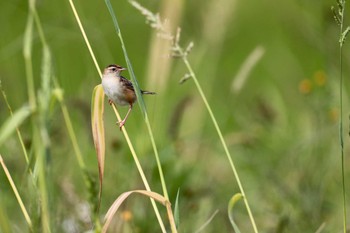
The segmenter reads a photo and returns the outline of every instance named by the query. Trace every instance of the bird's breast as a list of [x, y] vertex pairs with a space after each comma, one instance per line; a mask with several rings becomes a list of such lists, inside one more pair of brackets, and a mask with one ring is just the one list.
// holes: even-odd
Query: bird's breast
[[115, 104], [122, 105], [129, 105], [133, 103], [136, 99], [135, 93], [129, 93], [133, 91], [124, 88], [122, 85], [119, 78], [106, 76], [108, 77], [103, 77], [102, 82], [102, 86], [106, 95], [107, 95], [109, 99], [113, 101]]

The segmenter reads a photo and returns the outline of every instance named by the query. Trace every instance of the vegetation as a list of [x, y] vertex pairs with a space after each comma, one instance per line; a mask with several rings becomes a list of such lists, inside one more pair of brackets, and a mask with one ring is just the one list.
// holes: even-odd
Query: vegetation
[[[346, 1], [284, 1], [278, 4], [274, 1], [256, 1], [252, 2], [228, 0], [186, 1], [142, 1], [138, 3], [125, 1], [40, 1], [31, 0], [18, 2], [6, 1], [1, 4], [0, 76], [1, 82], [0, 119], [0, 173], [0, 232], [103, 232], [106, 212], [110, 232], [253, 232], [345, 232], [347, 227], [347, 181], [349, 176], [348, 95], [349, 54], [346, 40], [347, 28]], [[132, 80], [135, 86], [157, 92], [156, 96], [139, 98], [122, 132], [115, 123], [128, 109], [110, 105], [99, 89], [101, 70], [113, 62], [129, 68], [123, 75]], [[142, 196], [153, 197], [160, 205]], [[105, 149], [95, 151], [96, 144]], [[115, 213], [110, 207], [120, 207]]]

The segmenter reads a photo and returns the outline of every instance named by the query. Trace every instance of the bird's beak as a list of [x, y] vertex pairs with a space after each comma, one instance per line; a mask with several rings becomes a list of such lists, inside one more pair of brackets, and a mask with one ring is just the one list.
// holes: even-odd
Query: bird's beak
[[127, 70], [127, 68], [122, 67], [120, 70], [122, 71]]

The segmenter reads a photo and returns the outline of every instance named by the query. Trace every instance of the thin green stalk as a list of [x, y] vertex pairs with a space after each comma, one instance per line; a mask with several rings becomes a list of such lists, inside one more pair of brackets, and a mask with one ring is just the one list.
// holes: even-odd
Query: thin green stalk
[[[115, 27], [116, 31], [117, 34], [120, 40], [124, 56], [127, 64], [128, 70], [134, 85], [137, 98], [140, 109], [143, 114], [148, 131], [153, 149], [158, 169], [162, 187], [164, 197], [168, 200], [169, 200], [168, 194], [163, 173], [160, 161], [157, 147], [155, 141], [153, 133], [149, 120], [146, 108], [140, 89], [130, 61], [121, 32], [119, 25], [112, 6], [109, 0], [105, 0], [108, 9]], [[172, 232], [177, 232], [176, 227], [172, 226], [171, 224]]]
[[[144, 184], [147, 191], [151, 191], [151, 189], [149, 185], [146, 177], [144, 173], [141, 165], [134, 148], [129, 137], [126, 129], [124, 128], [126, 127], [122, 127], [122, 129], [123, 133], [128, 145], [134, 160], [137, 168], [139, 172]], [[163, 222], [159, 212], [158, 208], [154, 199], [150, 198], [152, 205], [155, 211], [156, 216], [158, 220], [163, 233], [166, 233], [166, 230]], [[119, 114], [115, 105], [113, 104], [112, 106], [115, 113], [117, 117], [118, 121], [121, 121], [121, 118]]]
[[19, 194], [15, 184], [14, 183], [12, 178], [5, 164], [1, 155], [0, 153], [0, 163], [10, 184], [12, 188], [17, 200], [19, 204], [26, 221], [31, 231], [33, 232], [32, 223], [32, 222], [26, 209], [24, 205], [20, 195]]
[[143, 114], [147, 127], [151, 141], [155, 156], [159, 173], [164, 197], [168, 200], [169, 200], [166, 186], [162, 169], [156, 145], [153, 134], [148, 117], [148, 116], [145, 104], [141, 94], [139, 86], [130, 61], [127, 52], [121, 32], [118, 22], [110, 2], [109, 0], [105, 0], [106, 6], [107, 4], [108, 9], [113, 21], [116, 31], [117, 34], [120, 40], [124, 55], [127, 64], [128, 70], [134, 85], [136, 93], [139, 106]]
[[[63, 96], [58, 93], [55, 98], [59, 101], [70, 139], [71, 139], [74, 151], [77, 158], [78, 164], [84, 175], [86, 185], [89, 187], [91, 186], [91, 180], [88, 175], [81, 151], [77, 140], [69, 114], [68, 110], [63, 100]], [[43, 222], [46, 226], [42, 227], [50, 230], [49, 223], [49, 218], [44, 216], [49, 216], [48, 207], [48, 200], [46, 186], [45, 176], [41, 176], [41, 174], [45, 174], [45, 168], [41, 169], [41, 165], [45, 165], [45, 161], [39, 161], [39, 182], [43, 185], [41, 185], [40, 189], [42, 196]], [[46, 78], [43, 78], [42, 85], [43, 86], [41, 91], [47, 94], [47, 102], [42, 101], [41, 104], [42, 110], [44, 115], [48, 110], [48, 105], [52, 92], [50, 85], [51, 77], [50, 68], [51, 70], [51, 62], [46, 62], [50, 65], [45, 66], [43, 70], [48, 71], [42, 75], [47, 75]], [[43, 45], [44, 55], [46, 54], [48, 58], [48, 61], [51, 61], [51, 53], [44, 34], [39, 17], [33, 4], [32, 9], [34, 16], [35, 23], [36, 23], [40, 39]], [[96, 228], [98, 229], [100, 224], [98, 216], [95, 216]], [[41, 131], [46, 131], [45, 123], [41, 124]], [[57, 90], [61, 90], [60, 89], [55, 79], [54, 84]], [[45, 119], [41, 119], [41, 122], [45, 122]], [[93, 60], [96, 62], [96, 59]]]
[[64, 103], [63, 100], [59, 100], [61, 106], [61, 110], [63, 114], [63, 115], [67, 130], [68, 130], [68, 134], [71, 140], [77, 159], [80, 169], [84, 171], [86, 170], [86, 167], [83, 158], [80, 148], [78, 144], [78, 141], [74, 131], [73, 127], [69, 114], [67, 107]]
[[344, 233], [346, 233], [347, 225], [346, 219], [347, 219], [346, 197], [345, 173], [344, 152], [344, 146], [343, 125], [343, 71], [342, 50], [342, 45], [340, 45], [340, 84], [339, 88], [340, 94], [340, 114], [339, 135], [340, 140], [341, 156], [341, 165], [342, 183], [343, 203], [343, 229]]
[[181, 53], [183, 54], [182, 59], [186, 66], [195, 84], [204, 103], [208, 111], [221, 142], [232, 169], [241, 193], [244, 198], [244, 202], [251, 222], [255, 233], [259, 232], [258, 231], [255, 221], [250, 208], [249, 206], [248, 199], [247, 199], [237, 171], [230, 155], [230, 153], [224, 140], [224, 138], [211, 108], [202, 89], [190, 64], [187, 58], [188, 57], [184, 55], [182, 48], [178, 48]]
[[31, 54], [32, 48], [33, 28], [34, 18], [31, 10], [29, 10], [29, 11], [26, 28], [24, 35], [23, 46], [23, 54], [25, 62], [25, 66], [26, 74], [28, 97], [30, 106], [34, 109], [36, 108], [36, 98], [35, 93], [34, 82], [32, 64], [32, 59]]
[[46, 177], [47, 177], [46, 168], [46, 158], [50, 145], [47, 128], [47, 120], [48, 110], [51, 94], [51, 89], [50, 85], [51, 77], [51, 55], [50, 50], [47, 44], [40, 20], [35, 7], [35, 0], [29, 0], [29, 4], [30, 12], [33, 16], [43, 48], [43, 57], [41, 71], [42, 69], [41, 78], [41, 87], [38, 96], [38, 113], [33, 120], [34, 129], [33, 130], [34, 148], [36, 155], [36, 163], [37, 167], [39, 188], [41, 213], [40, 212], [42, 231], [47, 233], [51, 233], [50, 220], [49, 202]]
[[[89, 50], [91, 56], [94, 62], [96, 68], [100, 76], [100, 78], [102, 78], [102, 74], [100, 70], [96, 59], [88, 39], [77, 12], [74, 4], [72, 0], [69, 0], [69, 2], [79, 27], [82, 34], [85, 42]], [[134, 159], [142, 180], [144, 184], [147, 191], [151, 191], [150, 187], [147, 181], [146, 177], [138, 160], [138, 158], [133, 146], [130, 140], [126, 130], [124, 126], [122, 130], [123, 131], [125, 139], [126, 139], [128, 145]], [[157, 218], [163, 233], [167, 232], [166, 231], [163, 221], [161, 217], [157, 206], [154, 200], [150, 199]], [[118, 121], [121, 121], [121, 118], [115, 106], [113, 104], [113, 109], [117, 117]]]
[[345, 42], [346, 37], [350, 30], [349, 25], [344, 31], [344, 24], [345, 4], [346, 0], [337, 0], [338, 11], [337, 12], [333, 6], [332, 9], [335, 19], [339, 26], [340, 31], [339, 32], [339, 54], [340, 70], [339, 93], [340, 116], [339, 117], [339, 137], [341, 153], [341, 168], [342, 182], [343, 204], [343, 229], [344, 233], [346, 233], [347, 229], [347, 224], [346, 220], [347, 220], [346, 197], [345, 172], [344, 144], [343, 127], [343, 58], [342, 60], [343, 54], [343, 45]]
[[[194, 45], [191, 41], [185, 50], [181, 48], [179, 44], [180, 36], [180, 29], [179, 27], [175, 36], [170, 32], [166, 28], [163, 21], [160, 20], [159, 14], [155, 14], [134, 1], [129, 2], [143, 14], [150, 23], [151, 27], [152, 27], [164, 34], [168, 40], [172, 41], [173, 45], [172, 50], [172, 56], [182, 59], [189, 72], [180, 82], [184, 81], [190, 77], [192, 77], [203, 101], [207, 109], [219, 136], [221, 142], [230, 164], [239, 187], [241, 193], [244, 198], [244, 202], [255, 233], [259, 232], [258, 231], [246, 197], [242, 185], [235, 167], [224, 139], [220, 129], [213, 113], [205, 95], [187, 58], [188, 54]], [[118, 33], [119, 27], [117, 31]]]
[[[32, 175], [32, 171], [30, 167], [29, 166], [29, 159], [27, 151], [25, 147], [23, 139], [20, 131], [18, 127], [17, 126], [16, 131], [17, 135], [20, 142], [21, 146], [26, 162], [29, 169], [30, 174]], [[2, 89], [1, 80], [0, 81], [0, 88], [5, 102], [7, 106], [9, 112], [11, 116], [13, 116], [13, 112], [11, 107], [8, 101], [5, 91]]]
[[[26, 75], [28, 91], [28, 97], [31, 108], [37, 110], [37, 101], [35, 93], [32, 60], [31, 53], [32, 55], [32, 48], [33, 30], [35, 14], [35, 0], [29, 0], [29, 12], [27, 24], [26, 29], [24, 36], [23, 47], [23, 52], [25, 63]], [[39, 191], [41, 199], [40, 202], [41, 212], [42, 220], [41, 218], [42, 228], [42, 232], [50, 232], [50, 227], [47, 207], [46, 200], [47, 202], [47, 197], [45, 181], [45, 175], [40, 173], [43, 169], [43, 164], [39, 161], [43, 159], [39, 157], [44, 155], [38, 151], [43, 151], [41, 146], [39, 142], [41, 137], [39, 130], [36, 126], [39, 126], [38, 121], [38, 116], [36, 115], [32, 117], [33, 132], [33, 136], [34, 146], [36, 152], [37, 158], [37, 162], [39, 173]]]
[[92, 59], [95, 65], [96, 69], [99, 74], [100, 78], [102, 78], [102, 73], [99, 67], [95, 56], [94, 55], [93, 51], [90, 44], [85, 32], [84, 28], [83, 27], [79, 16], [76, 10], [75, 6], [73, 2], [73, 0], [69, 0], [70, 5], [74, 15], [79, 27], [85, 42], [87, 46]]
[[36, 139], [37, 155], [38, 176], [40, 198], [41, 214], [40, 212], [42, 228], [42, 232], [49, 233], [51, 232], [50, 227], [50, 215], [48, 203], [48, 194], [47, 190], [46, 181], [45, 156], [44, 147], [41, 145], [37, 145], [41, 142], [37, 140]]
[[[141, 110], [143, 114], [148, 131], [153, 149], [158, 169], [162, 187], [164, 197], [169, 201], [168, 193], [167, 190], [159, 156], [158, 151], [153, 134], [149, 120], [146, 108], [140, 89], [130, 61], [127, 52], [121, 32], [117, 19], [113, 10], [113, 8], [109, 0], [105, 0], [108, 9], [115, 27], [116, 31], [117, 34], [120, 40], [123, 51], [124, 56], [127, 64], [128, 70], [134, 85], [138, 103]], [[171, 228], [172, 232], [177, 232], [177, 230], [175, 226], [171, 225]]]

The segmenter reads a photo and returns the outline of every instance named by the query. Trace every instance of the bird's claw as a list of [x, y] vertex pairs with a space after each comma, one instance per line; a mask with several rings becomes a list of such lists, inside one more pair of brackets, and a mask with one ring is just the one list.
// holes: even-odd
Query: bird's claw
[[119, 125], [120, 131], [125, 124], [125, 120], [123, 120], [119, 122], [116, 122], [117, 125]]
[[113, 103], [113, 102], [110, 98], [108, 101], [111, 106]]

